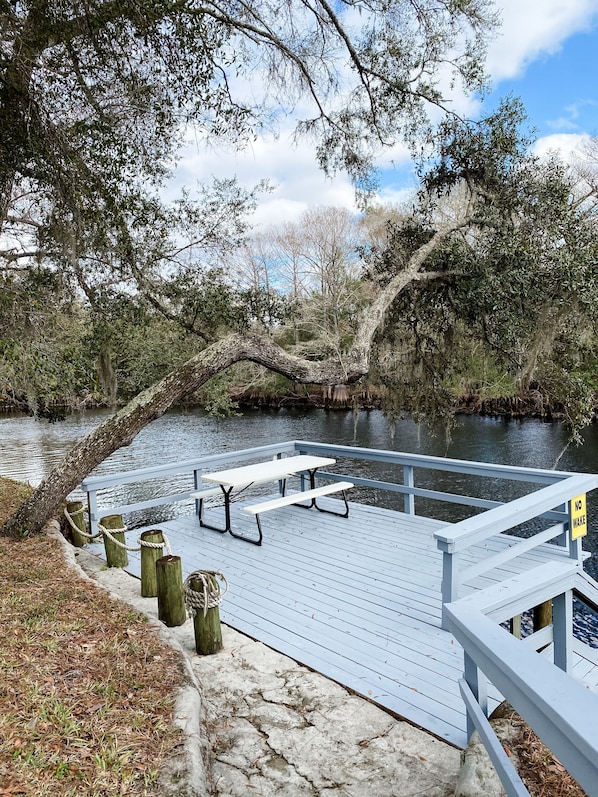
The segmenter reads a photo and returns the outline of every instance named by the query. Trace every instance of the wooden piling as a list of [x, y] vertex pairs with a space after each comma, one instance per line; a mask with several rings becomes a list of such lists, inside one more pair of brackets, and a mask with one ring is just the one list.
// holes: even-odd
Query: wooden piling
[[533, 630], [537, 631], [552, 624], [552, 600], [549, 600], [533, 608]]
[[510, 633], [518, 639], [522, 638], [522, 621], [521, 615], [517, 615], [510, 619], [509, 623], [510, 629]]
[[[204, 613], [203, 609], [197, 609], [194, 615], [194, 625], [196, 652], [200, 655], [209, 655], [217, 652], [223, 648], [221, 624], [218, 605], [210, 608]], [[192, 590], [200, 594], [204, 593], [204, 586], [201, 578], [189, 578], [188, 585]], [[203, 575], [208, 581], [210, 590], [214, 592], [219, 591], [216, 577], [210, 574]]]
[[88, 541], [88, 537], [76, 530], [74, 526], [82, 532], [86, 532], [86, 526], [85, 515], [83, 509], [83, 503], [79, 501], [68, 502], [66, 506], [66, 510], [72, 522], [69, 525], [71, 532], [72, 542], [75, 547], [83, 547]]
[[[128, 566], [128, 554], [125, 548], [118, 545], [105, 535], [103, 535], [104, 545], [108, 567], [117, 567], [121, 568]], [[100, 519], [100, 525], [109, 530], [114, 539], [124, 544], [125, 540], [124, 525], [122, 515], [109, 515]]]
[[186, 620], [186, 610], [183, 595], [182, 568], [180, 557], [171, 555], [160, 557], [156, 562], [156, 571], [158, 606], [158, 617], [168, 627], [181, 626]]
[[141, 597], [156, 597], [158, 593], [156, 570], [156, 563], [163, 555], [163, 547], [157, 548], [145, 546], [144, 542], [159, 544], [163, 546], [164, 540], [162, 531], [158, 529], [146, 530], [140, 535], [141, 543]]

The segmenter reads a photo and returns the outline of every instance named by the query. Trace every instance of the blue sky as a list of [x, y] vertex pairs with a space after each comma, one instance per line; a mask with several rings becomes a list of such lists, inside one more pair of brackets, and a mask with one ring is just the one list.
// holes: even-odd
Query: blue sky
[[498, 95], [513, 93], [521, 97], [529, 115], [541, 137], [557, 133], [598, 134], [598, 21], [592, 30], [574, 35], [564, 41], [559, 50], [551, 55], [543, 54], [527, 67], [520, 77], [500, 82], [490, 98], [491, 101]]
[[[496, 106], [501, 98], [509, 94], [521, 97], [538, 138], [537, 149], [539, 153], [557, 149], [565, 154], [575, 150], [584, 136], [598, 135], [598, 0], [496, 0], [495, 4], [502, 16], [503, 24], [500, 33], [489, 47], [487, 67], [495, 88], [481, 107], [465, 97], [455, 97], [455, 106], [466, 115], [475, 116]], [[253, 186], [263, 178], [269, 178], [275, 190], [261, 203], [255, 217], [256, 225], [263, 227], [287, 220], [294, 221], [307, 208], [314, 205], [335, 205], [354, 208], [354, 195], [352, 187], [344, 174], [328, 180], [318, 170], [312, 147], [306, 143], [296, 147], [291, 144], [290, 131], [282, 130], [279, 138], [259, 138], [245, 152], [218, 152], [203, 150], [192, 144], [185, 152], [175, 182], [192, 187], [196, 181], [208, 181], [212, 176], [229, 177], [236, 175], [245, 186]], [[384, 203], [399, 203], [414, 185], [406, 152], [399, 148], [382, 160], [383, 172], [380, 201]]]

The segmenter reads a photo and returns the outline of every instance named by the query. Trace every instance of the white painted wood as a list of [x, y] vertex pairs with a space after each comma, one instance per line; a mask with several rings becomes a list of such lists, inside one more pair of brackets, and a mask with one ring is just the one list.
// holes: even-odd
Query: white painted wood
[[439, 546], [450, 553], [460, 551], [497, 533], [508, 530], [519, 524], [536, 517], [566, 502], [572, 497], [595, 489], [598, 485], [598, 476], [591, 474], [575, 474], [557, 484], [546, 487], [477, 516], [446, 526], [441, 532], [437, 532], [436, 536]]
[[459, 601], [460, 605], [474, 607], [493, 619], [500, 623], [532, 607], [540, 604], [563, 591], [572, 590], [578, 565], [567, 558], [561, 562], [549, 562], [525, 571], [485, 589], [482, 593], [473, 593]]
[[480, 707], [479, 703], [466, 680], [460, 679], [460, 689], [475, 726], [493, 763], [508, 797], [530, 797], [530, 794], [497, 736], [488, 719]]
[[597, 772], [598, 734], [595, 718], [598, 708], [598, 698], [579, 684], [565, 672], [528, 649], [468, 601], [459, 600], [446, 606], [452, 628], [470, 656], [489, 679], [501, 689], [511, 705], [532, 728], [585, 790], [592, 794], [595, 789]]
[[223, 497], [222, 489], [219, 487], [215, 487], [202, 490], [196, 491], [190, 493], [189, 497], [196, 500], [202, 500], [206, 498], [217, 496]]
[[342, 481], [328, 484], [315, 488], [303, 491], [291, 493], [266, 501], [261, 502], [257, 504], [244, 506], [243, 511], [253, 515], [264, 513], [280, 507], [293, 505], [314, 498], [350, 489], [354, 486], [351, 482]]

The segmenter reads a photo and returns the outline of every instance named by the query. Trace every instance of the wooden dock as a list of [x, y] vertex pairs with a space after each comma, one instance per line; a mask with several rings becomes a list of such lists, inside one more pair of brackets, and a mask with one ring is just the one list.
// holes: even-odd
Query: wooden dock
[[[439, 521], [352, 502], [349, 519], [292, 506], [278, 509], [263, 516], [264, 542], [261, 547], [200, 527], [194, 514], [157, 524], [169, 537], [173, 553], [182, 557], [183, 576], [196, 569], [219, 569], [228, 579], [229, 591], [220, 607], [223, 622], [336, 681], [396, 715], [461, 748], [466, 742], [466, 712], [457, 684], [463, 673], [463, 653], [451, 635], [440, 628], [442, 558], [432, 534], [442, 525]], [[553, 546], [544, 545], [477, 580], [466, 588], [472, 590], [567, 554]], [[598, 650], [585, 659], [582, 645], [575, 649], [575, 676], [595, 690], [598, 682]], [[511, 544], [509, 535], [501, 535], [467, 551], [466, 564]], [[247, 536], [255, 533], [255, 519], [241, 511], [242, 503], [234, 503], [232, 525]], [[139, 575], [139, 554], [130, 554], [130, 572]], [[222, 508], [207, 509], [210, 522], [218, 523]], [[338, 506], [338, 499], [322, 499], [323, 505]]]

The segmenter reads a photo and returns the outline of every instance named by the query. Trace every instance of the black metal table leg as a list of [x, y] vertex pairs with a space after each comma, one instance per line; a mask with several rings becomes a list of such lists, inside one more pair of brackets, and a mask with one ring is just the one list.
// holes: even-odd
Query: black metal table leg
[[230, 498], [233, 488], [226, 488], [222, 485], [220, 485], [223, 493], [224, 498], [225, 528], [214, 526], [203, 522], [202, 517], [202, 501], [200, 498], [199, 515], [199, 523], [201, 527], [216, 531], [220, 533], [232, 533], [231, 529]]
[[236, 533], [230, 529], [229, 530], [230, 534], [234, 537], [248, 542], [257, 546], [261, 546], [263, 537], [261, 523], [259, 518], [259, 514], [255, 514], [256, 519], [258, 531], [258, 539], [247, 537], [247, 536]]
[[324, 509], [317, 505], [316, 499], [314, 497], [314, 505], [317, 510], [323, 513], [326, 513], [344, 518], [347, 518], [349, 515], [349, 507], [346, 495], [346, 491], [342, 490], [341, 493], [344, 500], [345, 506], [345, 512], [339, 512], [332, 510]]
[[[316, 496], [311, 499], [309, 504], [302, 504], [298, 503], [294, 505], [307, 509], [314, 508], [321, 512], [345, 518], [349, 516], [349, 507], [345, 490], [341, 491], [341, 492], [345, 505], [345, 510], [341, 512], [322, 508], [317, 504], [317, 500]], [[308, 470], [310, 479], [310, 489], [315, 489], [315, 475], [317, 469]]]

